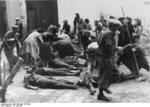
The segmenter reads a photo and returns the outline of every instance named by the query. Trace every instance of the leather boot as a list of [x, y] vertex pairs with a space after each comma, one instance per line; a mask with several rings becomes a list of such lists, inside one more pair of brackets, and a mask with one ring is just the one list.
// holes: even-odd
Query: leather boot
[[100, 100], [109, 102], [111, 100], [105, 96], [104, 97], [103, 90], [101, 87], [99, 90], [99, 95], [97, 96], [97, 100]]
[[106, 93], [111, 94], [112, 94], [111, 90], [107, 89], [103, 89]]

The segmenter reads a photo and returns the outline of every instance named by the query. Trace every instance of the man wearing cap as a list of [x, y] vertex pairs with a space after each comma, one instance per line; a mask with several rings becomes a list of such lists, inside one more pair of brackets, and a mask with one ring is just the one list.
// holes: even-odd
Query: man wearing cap
[[74, 27], [74, 34], [78, 33], [77, 32], [77, 28], [79, 23], [80, 17], [79, 13], [76, 13], [75, 16], [73, 23]]
[[114, 19], [112, 19], [109, 22], [109, 24], [108, 28], [104, 31], [99, 34], [101, 35], [98, 35], [98, 42], [97, 40], [99, 47], [98, 55], [99, 71], [99, 93], [97, 97], [98, 100], [111, 101], [105, 96], [104, 95], [104, 91], [110, 94], [111, 94], [111, 91], [108, 89], [111, 83], [112, 73], [115, 63], [114, 59], [116, 54], [117, 49], [115, 35], [116, 37], [116, 32], [118, 29], [118, 28], [121, 24], [118, 20]]
[[15, 25], [18, 25], [19, 29], [18, 27], [19, 38], [18, 36], [19, 41], [21, 41], [23, 37], [23, 31], [22, 33], [23, 29], [23, 25], [18, 17], [17, 19], [16, 17], [15, 21]]
[[67, 20], [64, 20], [63, 22], [63, 26], [62, 30], [65, 34], [70, 35], [70, 25], [69, 25]]
[[101, 32], [102, 28], [102, 23], [97, 20], [95, 20], [94, 23], [95, 28], [94, 31], [97, 38], [97, 35]]
[[12, 28], [13, 29], [9, 31], [4, 35], [3, 39], [3, 43], [1, 47], [0, 52], [1, 52], [4, 47], [4, 51], [10, 66], [9, 70], [10, 68], [10, 72], [11, 71], [13, 67], [17, 60], [17, 53], [14, 52], [16, 51], [14, 51], [18, 42], [17, 43], [18, 39], [18, 35], [20, 34], [17, 33], [18, 29], [18, 26], [17, 25], [13, 25]]

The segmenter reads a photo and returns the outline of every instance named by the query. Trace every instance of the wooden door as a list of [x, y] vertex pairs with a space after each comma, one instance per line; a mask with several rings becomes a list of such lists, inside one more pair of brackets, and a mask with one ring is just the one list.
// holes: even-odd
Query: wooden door
[[47, 29], [49, 25], [54, 24], [58, 24], [58, 15], [57, 0], [36, 0], [32, 1], [28, 0], [26, 1], [27, 9], [27, 13], [28, 27], [28, 31], [31, 32], [32, 30], [41, 27], [39, 28]]
[[36, 14], [34, 10], [29, 10], [28, 13], [28, 32], [30, 33], [34, 30], [35, 30], [37, 26], [36, 23]]

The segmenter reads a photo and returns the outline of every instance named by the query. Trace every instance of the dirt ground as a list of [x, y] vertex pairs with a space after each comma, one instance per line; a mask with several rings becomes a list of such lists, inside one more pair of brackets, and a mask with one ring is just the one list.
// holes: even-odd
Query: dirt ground
[[[88, 89], [80, 88], [76, 90], [67, 90], [63, 89], [59, 90], [53, 89], [43, 89], [33, 90], [25, 89], [23, 86], [23, 80], [25, 73], [25, 72], [22, 67], [19, 71], [15, 77], [13, 81], [14, 81], [8, 88], [6, 96], [7, 102], [14, 103], [14, 102], [31, 103], [74, 103], [94, 103], [94, 102], [98, 103], [102, 103], [102, 101], [97, 101], [97, 93], [93, 96], [89, 95]], [[139, 71], [142, 73], [147, 80], [142, 82], [137, 82], [136, 80], [132, 80], [120, 83], [112, 84], [110, 88], [112, 90], [113, 94], [107, 96], [111, 98], [112, 102], [150, 102], [150, 91], [149, 93], [150, 87], [150, 75], [147, 71], [143, 70]], [[78, 77], [58, 77], [56, 78], [61, 78], [73, 81], [76, 81], [80, 78]], [[119, 68], [121, 72], [124, 72], [129, 73], [128, 69], [124, 66], [122, 66]], [[150, 62], [150, 57], [148, 57], [148, 58]]]
[[[23, 86], [23, 81], [25, 73], [26, 72], [22, 69], [24, 68], [22, 66], [21, 68], [15, 77], [13, 81], [14, 81], [8, 88], [7, 90], [6, 97], [8, 103], [20, 102], [25, 103], [103, 103], [103, 101], [97, 101], [97, 93], [93, 96], [90, 95], [87, 89], [81, 88], [80, 88], [76, 90], [67, 90], [63, 89], [59, 90], [51, 89], [43, 89], [33, 90], [25, 89]], [[120, 83], [112, 84], [110, 88], [112, 90], [113, 94], [108, 95], [107, 93], [106, 95], [111, 98], [112, 102], [150, 102], [150, 72], [148, 72], [142, 69], [142, 70], [139, 72], [143, 74], [146, 79], [146, 81], [140, 82], [135, 81], [137, 80], [132, 80]], [[57, 77], [73, 81], [76, 81], [80, 78], [78, 77]], [[120, 71], [125, 73], [129, 73], [129, 70], [123, 65], [119, 67]], [[150, 63], [150, 56], [147, 56], [147, 57]]]

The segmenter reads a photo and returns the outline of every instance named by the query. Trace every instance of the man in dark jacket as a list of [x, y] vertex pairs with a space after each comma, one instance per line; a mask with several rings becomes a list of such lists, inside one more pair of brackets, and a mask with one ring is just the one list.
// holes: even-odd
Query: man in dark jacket
[[118, 28], [119, 24], [120, 26], [121, 24], [118, 20], [114, 19], [111, 19], [109, 23], [109, 28], [107, 29], [98, 36], [98, 40], [99, 50], [98, 55], [99, 71], [99, 93], [97, 98], [98, 100], [111, 101], [106, 97], [105, 97], [103, 93], [104, 91], [111, 94], [111, 91], [108, 89], [111, 83], [111, 81], [113, 69], [115, 65], [115, 60], [114, 60], [116, 53], [117, 49], [115, 35], [116, 37], [116, 32]]
[[69, 25], [67, 20], [64, 20], [63, 23], [64, 23], [63, 26], [62, 30], [63, 30], [65, 34], [70, 35], [70, 25]]
[[74, 27], [74, 34], [78, 33], [77, 32], [77, 29], [80, 18], [80, 17], [79, 13], [76, 13], [75, 16], [73, 23]]

